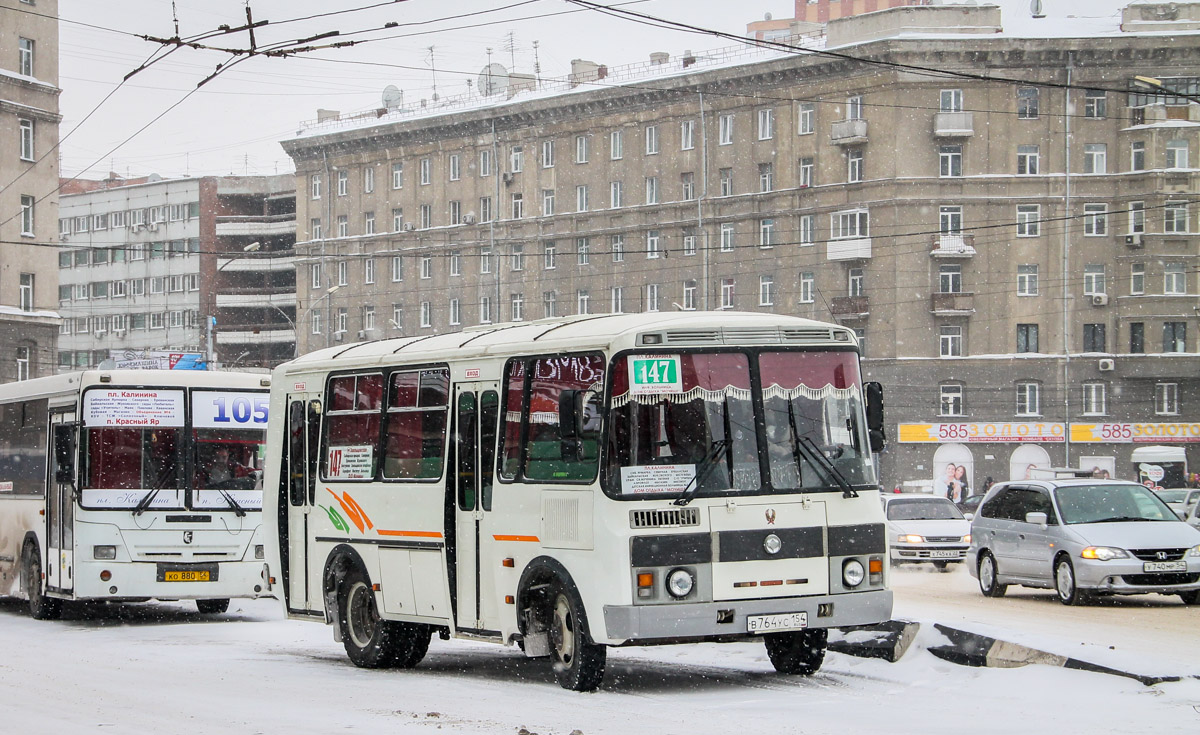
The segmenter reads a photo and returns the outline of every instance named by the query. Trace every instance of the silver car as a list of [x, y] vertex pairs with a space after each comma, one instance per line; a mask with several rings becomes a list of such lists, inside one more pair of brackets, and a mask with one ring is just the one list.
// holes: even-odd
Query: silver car
[[1186, 519], [1189, 513], [1200, 501], [1200, 489], [1178, 488], [1157, 490], [1156, 494], [1182, 519]]
[[948, 498], [922, 494], [885, 494], [881, 497], [885, 512], [891, 564], [924, 562], [931, 563], [941, 571], [949, 571], [948, 565], [961, 563], [966, 557], [970, 541], [970, 525], [958, 508]]
[[1179, 595], [1186, 605], [1200, 604], [1200, 531], [1184, 522], [1150, 490], [1134, 482], [1086, 479], [1015, 481], [995, 485], [984, 499], [971, 524], [970, 569], [985, 596], [1001, 597], [1009, 584], [1055, 589], [1064, 605], [1083, 604], [1094, 595], [1156, 593]]

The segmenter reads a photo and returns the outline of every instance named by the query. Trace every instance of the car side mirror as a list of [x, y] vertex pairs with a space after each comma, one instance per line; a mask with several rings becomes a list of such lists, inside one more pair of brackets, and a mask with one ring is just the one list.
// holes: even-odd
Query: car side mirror
[[968, 512], [963, 514], [964, 515], [964, 519], [968, 521], [972, 521], [976, 514]]
[[584, 395], [583, 391], [572, 389], [564, 389], [559, 396], [558, 407], [559, 429], [560, 437], [565, 440], [576, 439], [581, 436], [583, 427], [583, 419], [582, 400]]
[[1028, 512], [1025, 517], [1026, 522], [1031, 524], [1038, 525], [1044, 528], [1048, 526], [1048, 515], [1044, 512]]
[[882, 452], [886, 444], [886, 433], [884, 423], [884, 409], [883, 388], [880, 382], [871, 381], [864, 384], [866, 417], [870, 447], [873, 453]]

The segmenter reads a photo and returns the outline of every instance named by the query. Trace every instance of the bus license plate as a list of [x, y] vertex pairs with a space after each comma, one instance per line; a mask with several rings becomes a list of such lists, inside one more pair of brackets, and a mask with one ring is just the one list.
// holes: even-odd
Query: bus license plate
[[197, 570], [195, 571], [168, 571], [164, 573], [164, 581], [169, 582], [206, 582], [210, 581], [210, 574], [208, 570]]
[[930, 552], [930, 558], [958, 558], [961, 556], [961, 552], [944, 550], [935, 550]]
[[1143, 566], [1144, 572], [1187, 572], [1187, 561], [1172, 561], [1170, 562], [1145, 562]]
[[807, 628], [807, 612], [764, 615], [747, 616], [747, 631], [753, 633], [764, 633], [803, 629]]

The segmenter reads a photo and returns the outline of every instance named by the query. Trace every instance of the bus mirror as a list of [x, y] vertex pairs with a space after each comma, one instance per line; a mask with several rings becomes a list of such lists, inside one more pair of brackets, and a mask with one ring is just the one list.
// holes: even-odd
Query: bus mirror
[[558, 406], [560, 438], [567, 440], [579, 438], [582, 433], [583, 416], [582, 403], [585, 393], [579, 390], [571, 389], [565, 389], [560, 393]]
[[865, 394], [865, 405], [869, 440], [872, 453], [878, 453], [884, 449], [886, 441], [886, 433], [884, 423], [884, 411], [883, 388], [879, 382], [872, 381], [864, 384]]
[[54, 436], [55, 480], [60, 484], [73, 484], [75, 476], [75, 440], [74, 425], [66, 424], [55, 425]]

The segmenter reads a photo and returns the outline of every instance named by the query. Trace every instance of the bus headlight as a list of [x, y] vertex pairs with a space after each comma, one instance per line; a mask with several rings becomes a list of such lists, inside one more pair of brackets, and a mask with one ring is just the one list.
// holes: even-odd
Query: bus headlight
[[259, 544], [254, 546], [254, 558], [260, 560], [265, 559], [265, 550], [264, 545]]
[[95, 545], [93, 548], [93, 553], [94, 559], [101, 560], [115, 560], [116, 556], [116, 547], [113, 545]]
[[693, 590], [695, 582], [693, 575], [688, 570], [680, 568], [672, 571], [668, 574], [666, 584], [668, 592], [675, 598], [682, 598], [687, 596]]
[[861, 562], [856, 559], [849, 559], [843, 565], [843, 581], [847, 588], [852, 588], [857, 587], [864, 581], [865, 575], [865, 570]]

